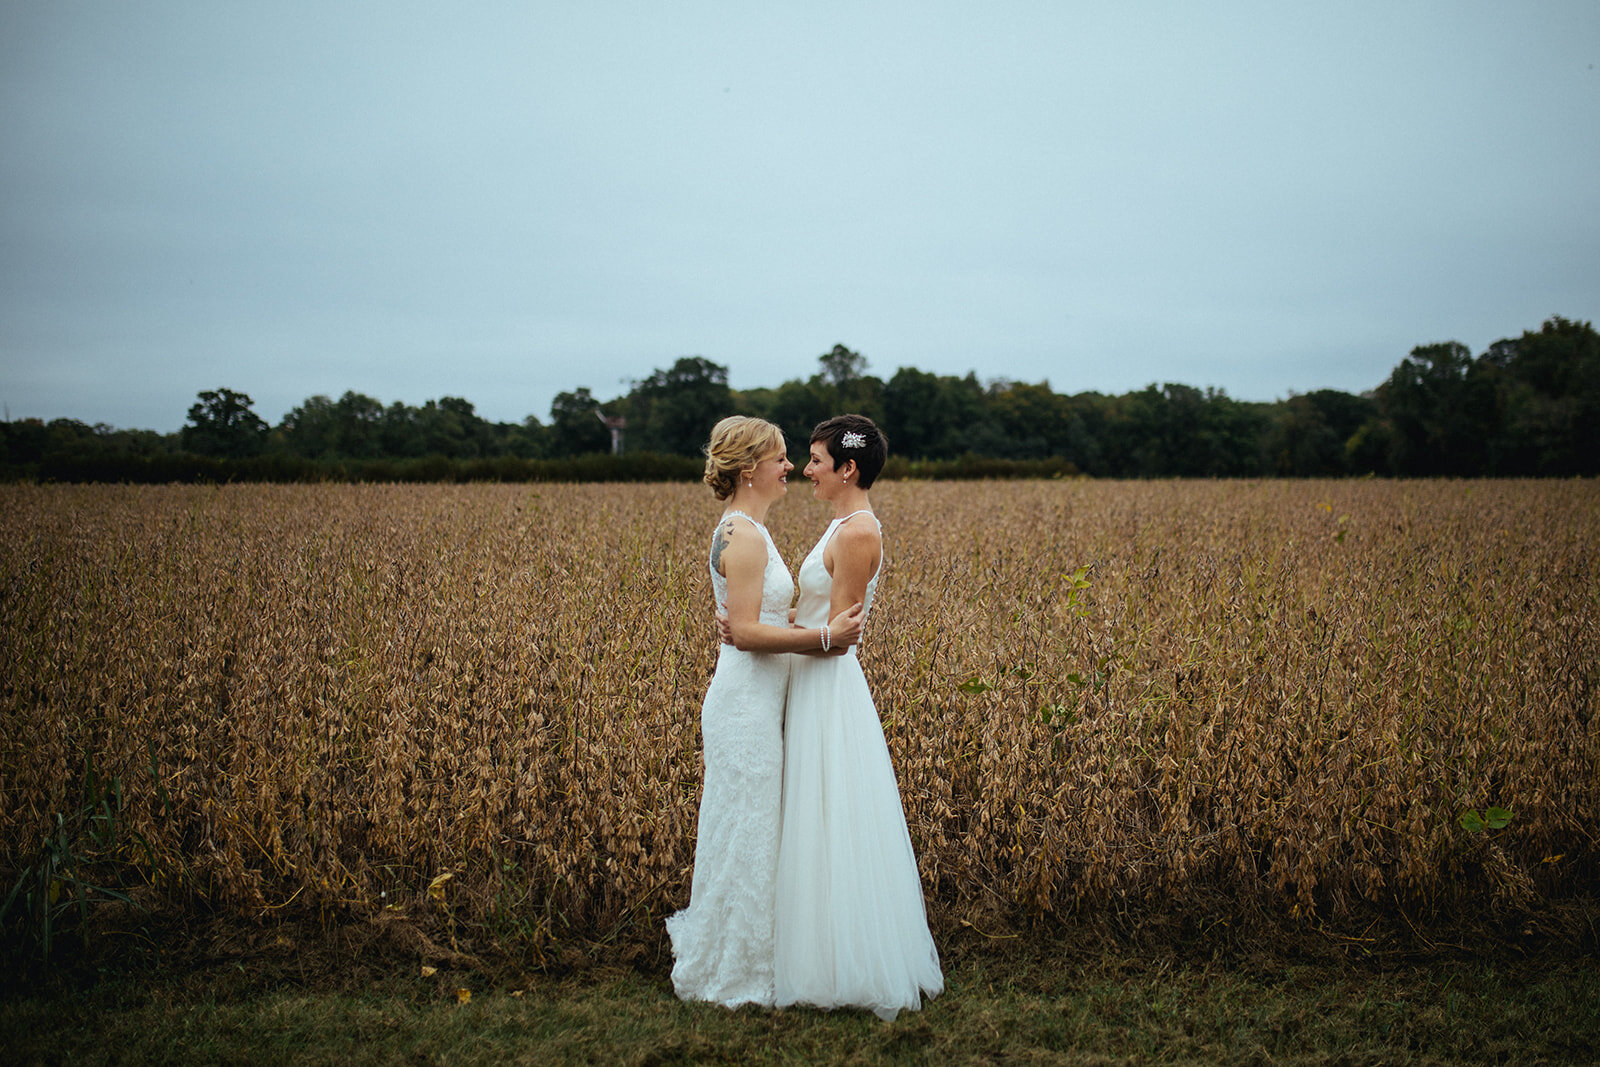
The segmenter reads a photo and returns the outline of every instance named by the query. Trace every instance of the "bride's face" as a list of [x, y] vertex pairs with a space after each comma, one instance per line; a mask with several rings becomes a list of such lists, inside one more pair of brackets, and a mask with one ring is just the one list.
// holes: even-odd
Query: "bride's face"
[[842, 486], [843, 482], [842, 476], [847, 470], [835, 470], [833, 460], [825, 442], [818, 441], [810, 443], [809, 460], [802, 473], [814, 485], [814, 494], [817, 499], [828, 500], [832, 498], [834, 491]]
[[765, 497], [775, 499], [787, 493], [786, 475], [793, 469], [793, 464], [788, 460], [786, 451], [780, 448], [760, 461], [752, 473], [747, 476], [753, 490]]

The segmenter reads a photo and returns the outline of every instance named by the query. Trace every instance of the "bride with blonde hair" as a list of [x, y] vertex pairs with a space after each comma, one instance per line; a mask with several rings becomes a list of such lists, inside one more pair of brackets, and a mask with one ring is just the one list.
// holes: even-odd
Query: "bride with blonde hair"
[[717, 422], [706, 448], [705, 482], [725, 505], [712, 535], [708, 562], [717, 610], [726, 620], [715, 671], [700, 711], [704, 772], [689, 906], [665, 921], [675, 959], [671, 977], [678, 997], [734, 1007], [746, 1003], [775, 1004], [774, 929], [784, 764], [783, 716], [792, 653], [839, 655], [858, 641], [864, 612], [861, 603], [826, 612], [808, 627], [791, 627], [789, 609], [795, 586], [764, 524], [770, 506], [785, 495], [791, 465], [780, 429], [765, 420], [735, 415]]

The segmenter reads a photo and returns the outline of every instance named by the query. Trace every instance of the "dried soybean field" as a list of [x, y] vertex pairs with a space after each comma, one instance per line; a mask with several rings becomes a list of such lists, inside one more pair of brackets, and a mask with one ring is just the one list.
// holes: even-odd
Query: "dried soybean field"
[[[1565, 482], [891, 482], [872, 490], [885, 530], [886, 568], [862, 656], [892, 752], [936, 930], [1200, 897], [1331, 923], [1373, 905], [1423, 917], [1469, 909], [1515, 909], [1591, 892], [1600, 874], [1600, 484]], [[267, 916], [305, 909], [362, 915], [429, 908], [537, 955], [566, 938], [658, 938], [662, 916], [687, 902], [700, 778], [698, 708], [716, 656], [705, 555], [718, 506], [701, 485], [0, 487], [0, 876], [37, 868], [46, 832], [80, 824], [79, 870], [152, 898]], [[795, 566], [829, 517], [801, 481], [768, 517], [781, 551]], [[96, 837], [93, 808], [123, 832]]]

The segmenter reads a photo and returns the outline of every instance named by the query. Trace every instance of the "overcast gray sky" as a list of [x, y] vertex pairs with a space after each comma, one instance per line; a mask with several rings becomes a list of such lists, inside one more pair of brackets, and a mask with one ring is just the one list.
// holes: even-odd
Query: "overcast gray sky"
[[1319, 388], [1370, 389], [1417, 343], [1456, 339], [1478, 352], [1551, 316], [1600, 317], [1600, 2], [986, 3], [263, 3], [0, 0], [0, 398], [11, 418], [40, 415], [174, 431], [199, 390], [223, 386], [250, 393], [269, 422], [311, 394], [358, 390], [387, 402], [465, 396], [489, 419], [545, 418], [554, 393], [586, 385], [604, 399], [686, 354], [728, 365], [735, 389], [809, 376], [835, 342], [859, 350], [885, 379], [901, 366], [1116, 393], [1171, 380], [1261, 400]]

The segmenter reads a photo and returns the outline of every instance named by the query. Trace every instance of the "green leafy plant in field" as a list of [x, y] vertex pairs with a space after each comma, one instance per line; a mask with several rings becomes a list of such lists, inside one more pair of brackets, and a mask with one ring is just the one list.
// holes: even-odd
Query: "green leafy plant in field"
[[1470, 833], [1480, 833], [1486, 830], [1500, 830], [1509, 825], [1514, 815], [1510, 810], [1500, 807], [1492, 806], [1481, 812], [1471, 808], [1461, 814], [1458, 820], [1459, 825]]
[[[1345, 513], [1339, 515], [1333, 525], [1332, 540], [1337, 543], [1343, 544], [1349, 531], [1350, 514]], [[1316, 506], [1324, 512], [1331, 515], [1333, 510], [1333, 504], [1324, 500]]]
[[1091, 568], [1087, 565], [1076, 568], [1071, 575], [1063, 575], [1063, 581], [1066, 592], [1065, 606], [1068, 611], [1080, 618], [1086, 618], [1090, 614], [1086, 592], [1092, 585], [1087, 576]]
[[1073, 685], [1092, 693], [1097, 693], [1105, 689], [1110, 682], [1117, 667], [1125, 662], [1125, 657], [1114, 651], [1096, 658], [1094, 669], [1086, 674], [1081, 671], [1068, 672], [1064, 679]]
[[491, 845], [491, 858], [498, 870], [492, 901], [486, 915], [485, 925], [498, 944], [520, 947], [536, 965], [543, 965], [553, 940], [550, 934], [550, 917], [546, 909], [540, 906], [529, 876], [518, 861], [502, 854]]
[[1069, 705], [1057, 703], [1043, 705], [1039, 710], [1039, 717], [1042, 724], [1054, 726], [1059, 730], [1074, 723], [1077, 718], [1076, 710]]
[[124, 835], [149, 850], [141, 835], [124, 824], [126, 801], [120, 778], [101, 779], [90, 761], [85, 762], [81, 805], [69, 813], [56, 812], [31, 861], [23, 867], [0, 909], [0, 929], [23, 956], [36, 956], [48, 963], [60, 937], [75, 931], [86, 945], [90, 907], [113, 901], [134, 904], [122, 890], [99, 882], [93, 870], [117, 858]]

